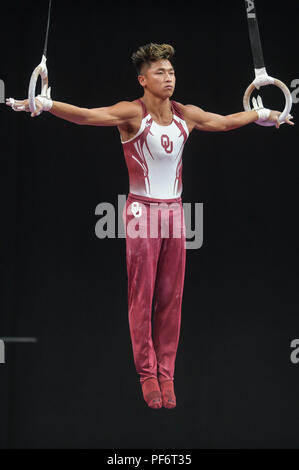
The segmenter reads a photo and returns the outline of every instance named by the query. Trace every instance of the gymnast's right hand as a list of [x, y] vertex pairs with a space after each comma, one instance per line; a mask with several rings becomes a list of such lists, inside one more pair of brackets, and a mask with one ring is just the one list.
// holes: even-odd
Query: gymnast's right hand
[[[22, 100], [16, 100], [13, 98], [10, 98], [6, 99], [6, 105], [11, 107], [13, 110], [18, 112], [21, 111], [30, 112], [29, 104], [29, 100], [28, 99]], [[40, 114], [43, 110], [43, 105], [39, 99], [35, 98], [36, 112], [32, 113], [30, 117], [34, 117]]]
[[[31, 118], [40, 115], [44, 111], [48, 111], [52, 108], [53, 104], [51, 97], [51, 87], [49, 87], [46, 92], [46, 96], [40, 95], [35, 98], [35, 104], [36, 110], [31, 113]], [[8, 98], [10, 99], [6, 99], [6, 105], [10, 106], [14, 111], [21, 111], [30, 112], [29, 103], [29, 99], [21, 100], [16, 100], [12, 98]]]

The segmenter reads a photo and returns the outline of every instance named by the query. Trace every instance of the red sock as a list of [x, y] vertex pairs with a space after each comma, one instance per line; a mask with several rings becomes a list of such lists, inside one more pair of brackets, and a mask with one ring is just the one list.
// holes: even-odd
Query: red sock
[[162, 402], [164, 407], [169, 409], [177, 407], [176, 406], [176, 397], [174, 391], [174, 385], [173, 380], [169, 380], [161, 383], [160, 382], [160, 387], [162, 395]]
[[161, 393], [158, 381], [156, 378], [150, 378], [142, 382], [142, 390], [144, 399], [148, 405], [150, 407], [154, 409], [158, 409], [162, 407], [162, 404]]

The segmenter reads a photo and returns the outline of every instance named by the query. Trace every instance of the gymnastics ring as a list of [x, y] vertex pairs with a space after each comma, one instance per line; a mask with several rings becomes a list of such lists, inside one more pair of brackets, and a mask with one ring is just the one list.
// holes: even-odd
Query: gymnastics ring
[[29, 108], [31, 112], [35, 112], [36, 110], [35, 99], [35, 92], [37, 81], [39, 76], [41, 76], [42, 83], [41, 92], [40, 94], [43, 96], [47, 96], [48, 84], [48, 73], [46, 65], [46, 58], [43, 54], [41, 63], [36, 67], [32, 74], [30, 81], [28, 94], [29, 104]]
[[[273, 85], [277, 86], [283, 91], [285, 98], [286, 102], [285, 107], [279, 118], [280, 123], [285, 122], [285, 120], [289, 114], [291, 110], [292, 106], [292, 97], [290, 92], [288, 88], [284, 83], [277, 79], [274, 79]], [[251, 111], [252, 109], [250, 105], [250, 101], [251, 95], [256, 87], [253, 82], [252, 82], [246, 90], [243, 99], [243, 106], [246, 111]], [[275, 122], [266, 121], [262, 122], [255, 122], [262, 126], [274, 126]]]

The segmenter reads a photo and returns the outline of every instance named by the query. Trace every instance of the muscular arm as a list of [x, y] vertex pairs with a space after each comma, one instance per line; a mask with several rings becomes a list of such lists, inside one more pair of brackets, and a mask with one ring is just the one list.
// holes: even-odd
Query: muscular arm
[[[48, 112], [59, 118], [81, 125], [104, 126], [130, 126], [134, 119], [138, 119], [140, 112], [140, 106], [136, 105], [136, 103], [123, 101], [119, 102], [112, 106], [96, 108], [82, 108], [63, 102], [53, 101], [52, 107], [50, 108]], [[11, 107], [16, 111], [30, 112], [29, 103], [29, 99], [21, 100], [15, 100], [11, 98], [6, 100], [6, 105]], [[35, 97], [36, 111], [31, 113], [31, 117], [34, 117], [40, 114], [43, 109], [43, 103], [40, 101], [46, 97]]]
[[136, 107], [133, 103], [124, 101], [118, 103], [112, 106], [96, 108], [82, 108], [65, 103], [56, 101], [53, 101], [53, 105], [49, 112], [55, 116], [60, 118], [80, 125], [103, 126], [122, 126], [129, 122], [138, 116], [138, 111]]
[[184, 115], [185, 119], [191, 121], [195, 128], [199, 130], [206, 131], [214, 132], [221, 131], [227, 131], [235, 129], [246, 125], [252, 123], [258, 119], [258, 115], [256, 111], [246, 111], [225, 116], [208, 112], [206, 112], [200, 108], [196, 106], [190, 105], [186, 105], [183, 107]]

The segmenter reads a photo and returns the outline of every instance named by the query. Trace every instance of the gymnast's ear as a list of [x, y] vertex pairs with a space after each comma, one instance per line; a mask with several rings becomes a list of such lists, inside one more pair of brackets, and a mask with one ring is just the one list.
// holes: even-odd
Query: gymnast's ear
[[145, 76], [146, 75], [140, 75], [142, 74], [138, 75], [138, 80], [140, 85], [144, 88], [146, 88], [146, 84], [147, 80]]

